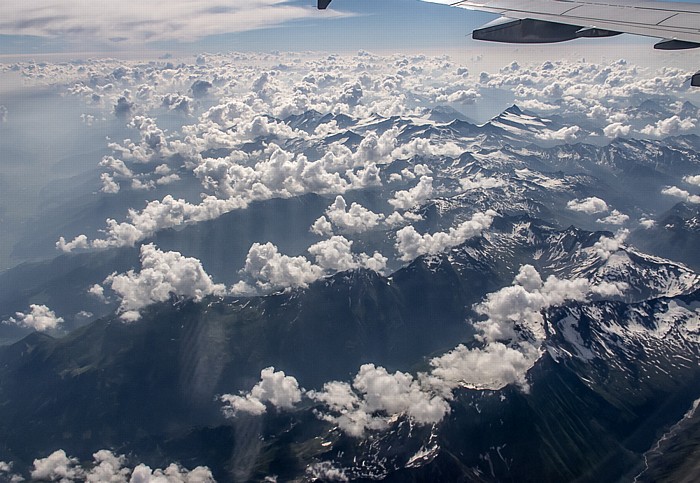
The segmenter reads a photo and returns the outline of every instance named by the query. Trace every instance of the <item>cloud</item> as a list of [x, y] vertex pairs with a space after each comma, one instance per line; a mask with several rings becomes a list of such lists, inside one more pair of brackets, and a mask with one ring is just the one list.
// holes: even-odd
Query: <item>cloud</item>
[[632, 130], [632, 126], [624, 124], [620, 122], [614, 122], [604, 127], [603, 132], [606, 137], [613, 138], [628, 136]]
[[603, 218], [595, 220], [598, 223], [614, 225], [621, 225], [625, 223], [629, 220], [629, 216], [620, 212], [614, 208], [609, 215]]
[[410, 189], [396, 192], [393, 198], [388, 201], [396, 210], [406, 210], [419, 205], [430, 199], [433, 193], [433, 178], [429, 176], [422, 176], [417, 185]]
[[280, 254], [276, 246], [269, 242], [265, 244], [254, 243], [249, 250], [245, 261], [244, 273], [253, 278], [257, 288], [264, 291], [290, 287], [304, 287], [323, 276], [323, 269], [313, 264], [303, 256], [291, 257]]
[[132, 469], [126, 465], [127, 459], [124, 455], [117, 455], [108, 450], [100, 450], [93, 454], [93, 461], [82, 466], [77, 458], [69, 457], [63, 449], [58, 449], [47, 457], [35, 459], [31, 473], [32, 480], [49, 481], [58, 481], [62, 483], [84, 482], [91, 483], [214, 483], [214, 478], [210, 470], [206, 467], [201, 466], [188, 470], [177, 464], [173, 463], [164, 469], [153, 469], [143, 464], [139, 464]]
[[313, 463], [306, 468], [306, 474], [314, 481], [336, 481], [345, 482], [349, 480], [343, 469], [334, 467], [332, 463], [324, 460], [323, 462]]
[[[102, 183], [102, 187], [100, 191], [107, 194], [117, 194], [120, 190], [120, 186], [109, 173], [102, 173], [100, 176]], [[70, 251], [73, 249], [64, 250], [61, 248], [64, 251]], [[88, 238], [85, 238], [86, 243]], [[65, 240], [63, 244], [65, 247]]]
[[652, 219], [646, 218], [641, 218], [639, 221], [640, 226], [645, 229], [647, 229], [647, 230], [652, 228], [656, 225], [656, 221]]
[[316, 265], [303, 256], [290, 257], [279, 253], [278, 248], [272, 243], [261, 244], [255, 243], [250, 247], [242, 273], [253, 280], [254, 287], [243, 281], [233, 286], [233, 292], [239, 294], [249, 294], [254, 292], [256, 288], [262, 291], [266, 291], [294, 287], [306, 287], [311, 283], [327, 275], [341, 271], [363, 268], [367, 268], [381, 273], [386, 267], [387, 259], [377, 251], [371, 256], [364, 253], [354, 254], [351, 250], [353, 242], [342, 236], [337, 235], [317, 243], [309, 247], [308, 252], [314, 257]]
[[361, 437], [368, 430], [382, 430], [387, 428], [395, 415], [406, 415], [420, 424], [438, 423], [450, 410], [449, 404], [443, 397], [422, 387], [421, 383], [410, 374], [401, 372], [389, 373], [384, 367], [378, 367], [373, 364], [365, 364], [360, 368], [351, 385], [343, 382], [334, 381], [326, 383], [321, 391], [308, 391], [307, 396], [311, 399], [327, 406], [327, 412], [318, 412], [319, 417], [338, 425], [345, 432], [356, 437]]
[[546, 130], [535, 135], [539, 139], [550, 141], [564, 141], [568, 142], [573, 141], [577, 139], [581, 130], [580, 126], [566, 126], [556, 131]]
[[671, 117], [657, 121], [654, 125], [648, 125], [639, 131], [643, 134], [658, 137], [663, 137], [676, 135], [685, 132], [689, 131], [695, 128], [698, 122], [696, 119], [681, 119], [679, 116], [675, 115]]
[[497, 214], [490, 210], [484, 213], [475, 213], [470, 220], [463, 222], [456, 227], [450, 228], [449, 232], [442, 232], [420, 235], [413, 226], [408, 226], [399, 230], [396, 235], [396, 247], [402, 261], [409, 261], [426, 254], [437, 254], [449, 248], [460, 245], [469, 239], [479, 235], [491, 226], [493, 219]]
[[597, 197], [590, 197], [583, 199], [575, 199], [568, 202], [567, 207], [569, 210], [591, 214], [603, 213], [609, 210], [607, 203], [603, 200]]
[[61, 449], [54, 452], [45, 458], [35, 459], [33, 463], [34, 468], [31, 472], [32, 479], [38, 480], [61, 481], [72, 482], [83, 475], [82, 468], [79, 466], [77, 458], [68, 457], [65, 451]]
[[265, 403], [269, 403], [274, 407], [281, 409], [292, 409], [296, 403], [301, 401], [302, 392], [297, 381], [294, 377], [285, 375], [284, 371], [275, 371], [274, 367], [269, 367], [261, 370], [261, 380], [252, 389], [249, 393], [242, 395], [225, 394], [219, 398], [225, 404], [223, 410], [228, 417], [233, 417], [242, 412], [257, 415], [265, 413], [266, 409]]
[[6, 123], [8, 118], [8, 109], [4, 105], [0, 105], [0, 123]]
[[[349, 209], [344, 198], [338, 195], [333, 204], [325, 211], [325, 215], [339, 233], [358, 234], [370, 230], [378, 226], [384, 217], [383, 215], [372, 212], [361, 205], [357, 203], [353, 202]], [[322, 225], [316, 228], [320, 230], [327, 230], [327, 226], [318, 220], [316, 222]]]
[[329, 239], [319, 242], [311, 246], [308, 250], [311, 255], [315, 257], [316, 264], [327, 272], [333, 272], [344, 271], [364, 267], [381, 273], [386, 268], [387, 258], [376, 252], [371, 257], [364, 253], [356, 255], [351, 252], [353, 242], [341, 236], [334, 236]]
[[[118, 44], [138, 44], [143, 42], [180, 41], [191, 41], [205, 36], [273, 27], [292, 21], [317, 16], [311, 6], [297, 6], [281, 0], [260, 0], [235, 4], [220, 1], [203, 4], [181, 0], [166, 1], [158, 0], [146, 4], [133, 0], [126, 0], [108, 5], [89, 3], [81, 6], [66, 0], [44, 0], [33, 8], [29, 9], [18, 0], [3, 2], [0, 9], [0, 33], [10, 35], [27, 35], [47, 37], [68, 37], [76, 40]], [[336, 11], [329, 11], [327, 16], [336, 18], [344, 15]]]
[[77, 236], [69, 242], [66, 241], [64, 237], [61, 236], [55, 245], [60, 251], [68, 253], [73, 251], [77, 249], [87, 249], [90, 245], [87, 236], [83, 234]]
[[432, 367], [429, 379], [434, 386], [443, 388], [447, 391], [457, 387], [464, 386], [475, 389], [496, 389], [514, 383], [522, 387], [527, 387], [526, 373], [540, 357], [540, 352], [532, 345], [525, 345], [527, 350], [511, 348], [502, 343], [490, 343], [484, 348], [469, 349], [462, 344], [442, 356], [432, 359], [430, 363]]
[[42, 332], [54, 329], [64, 322], [63, 318], [57, 316], [54, 311], [50, 310], [47, 306], [43, 305], [31, 304], [29, 313], [17, 312], [14, 317], [11, 317], [3, 323], [12, 324]]
[[673, 197], [678, 198], [685, 202], [695, 204], [700, 204], [700, 195], [692, 195], [687, 191], [675, 186], [671, 186], [664, 188], [661, 192], [662, 194]]
[[629, 234], [629, 230], [625, 229], [619, 229], [613, 237], [603, 236], [592, 246], [593, 251], [600, 257], [606, 260], [614, 253], [623, 248], [623, 245], [626, 239]]
[[226, 291], [225, 286], [221, 284], [215, 284], [204, 270], [199, 259], [184, 257], [178, 252], [163, 252], [159, 250], [152, 244], [142, 245], [140, 251], [141, 269], [138, 273], [131, 270], [123, 274], [112, 274], [104, 281], [121, 299], [119, 310], [122, 320], [133, 321], [140, 319], [140, 310], [154, 303], [167, 301], [172, 296], [191, 298], [198, 301], [208, 295], [223, 295]]
[[700, 186], [700, 175], [695, 175], [693, 176], [687, 176], [682, 179], [687, 183], [690, 184], [697, 186]]

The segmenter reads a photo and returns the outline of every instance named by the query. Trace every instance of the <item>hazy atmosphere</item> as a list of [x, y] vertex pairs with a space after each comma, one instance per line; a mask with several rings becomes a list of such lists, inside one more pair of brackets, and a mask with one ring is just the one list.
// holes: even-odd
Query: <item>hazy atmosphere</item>
[[654, 51], [654, 39], [629, 35], [545, 45], [492, 44], [472, 40], [470, 32], [498, 16], [412, 0], [336, 0], [322, 12], [310, 1], [257, 0], [240, 4], [179, 1], [122, 2], [114, 5], [46, 0], [31, 5], [9, 0], [0, 11], [0, 481], [214, 482], [218, 481], [675, 481], [690, 474], [700, 421], [700, 393], [700, 90], [688, 82], [700, 66], [698, 50]]

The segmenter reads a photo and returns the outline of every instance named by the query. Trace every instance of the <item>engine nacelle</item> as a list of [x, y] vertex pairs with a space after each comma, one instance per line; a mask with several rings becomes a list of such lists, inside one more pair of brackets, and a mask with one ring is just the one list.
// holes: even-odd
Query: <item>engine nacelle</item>
[[691, 79], [691, 86], [696, 87], [700, 87], [700, 72], [699, 72], [695, 74], [694, 74]]
[[576, 34], [582, 27], [577, 26], [545, 21], [530, 19], [514, 19], [502, 17], [474, 31], [472, 35], [473, 39], [509, 43], [548, 43], [561, 42], [575, 39], [580, 36]]

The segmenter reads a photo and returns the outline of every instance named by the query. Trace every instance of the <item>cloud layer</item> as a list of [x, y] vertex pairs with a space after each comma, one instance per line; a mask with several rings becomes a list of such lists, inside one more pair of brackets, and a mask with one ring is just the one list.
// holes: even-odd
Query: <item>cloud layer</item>
[[[116, 44], [162, 41], [166, 40], [191, 41], [205, 36], [273, 27], [291, 21], [311, 17], [315, 13], [311, 6], [298, 6], [282, 0], [259, 0], [244, 2], [209, 2], [205, 4], [183, 0], [141, 2], [134, 0], [106, 3], [85, 2], [77, 3], [65, 0], [42, 0], [32, 3], [31, 8], [19, 1], [11, 0], [0, 4], [0, 33], [14, 35], [32, 35], [48, 37], [67, 37], [82, 40], [94, 40]], [[338, 17], [339, 13], [329, 12], [329, 16]]]

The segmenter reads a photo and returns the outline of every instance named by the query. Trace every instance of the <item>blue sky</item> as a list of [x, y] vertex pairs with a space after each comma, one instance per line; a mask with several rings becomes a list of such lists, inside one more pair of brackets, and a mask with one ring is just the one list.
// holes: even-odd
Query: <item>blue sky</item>
[[[199, 38], [169, 38], [154, 42], [116, 42], [107, 40], [109, 25], [109, 13], [98, 10], [97, 15], [105, 14], [106, 32], [91, 34], [91, 23], [96, 15], [91, 18], [76, 18], [83, 32], [75, 33], [78, 29], [73, 25], [65, 28], [67, 35], [46, 33], [60, 29], [52, 26], [40, 34], [24, 26], [41, 24], [43, 18], [25, 18], [25, 10], [17, 0], [8, 0], [7, 4], [0, 11], [23, 27], [9, 32], [0, 21], [0, 54], [126, 50], [191, 51], [231, 51], [310, 50], [355, 51], [361, 49], [374, 50], [412, 50], [417, 48], [438, 49], [449, 46], [455, 47], [455, 41], [471, 42], [469, 35], [472, 29], [492, 19], [491, 15], [422, 2], [418, 0], [335, 0], [328, 11], [316, 11], [314, 0], [294, 0], [285, 5], [306, 8], [300, 18], [293, 18], [278, 25], [240, 32], [221, 32], [225, 27], [203, 24], [196, 34]], [[260, 18], [263, 25], [268, 12], [277, 9], [279, 5], [272, 5], [247, 14]], [[14, 2], [19, 6], [14, 12], [9, 8]], [[125, 37], [129, 34], [114, 34], [118, 37]], [[156, 28], [169, 29], [166, 24]], [[53, 0], [57, 4], [68, 0]], [[206, 31], [214, 31], [215, 35], [208, 35]], [[151, 12], [159, 7], [153, 6]], [[49, 4], [52, 0], [42, 1]]]
[[[119, 2], [75, 2], [71, 0], [34, 0], [32, 9], [26, 8], [26, 0], [3, 0], [0, 9], [0, 54], [85, 53], [129, 53], [152, 57], [154, 52], [185, 53], [243, 51], [309, 51], [354, 52], [362, 49], [377, 52], [417, 51], [435, 53], [473, 48], [482, 49], [496, 46], [472, 41], [469, 34], [472, 30], [495, 18], [494, 15], [413, 0], [334, 0], [329, 11], [315, 10], [315, 0], [211, 0], [200, 3], [181, 0], [123, 0]], [[577, 42], [566, 47], [578, 55], [592, 45], [597, 47], [622, 43], [648, 44], [652, 40], [628, 36], [613, 39]]]

